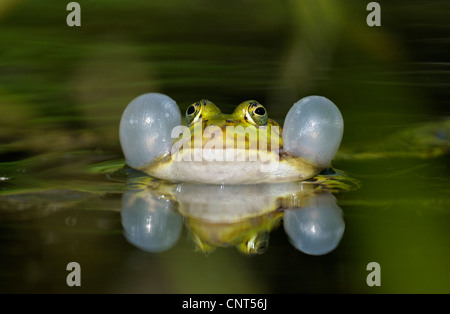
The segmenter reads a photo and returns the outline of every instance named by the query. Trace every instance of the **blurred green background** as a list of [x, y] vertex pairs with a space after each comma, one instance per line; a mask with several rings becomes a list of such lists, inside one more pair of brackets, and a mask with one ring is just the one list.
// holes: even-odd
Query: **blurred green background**
[[[81, 27], [69, 27], [66, 23], [68, 1], [1, 0], [0, 8], [0, 292], [59, 292], [260, 293], [336, 292], [341, 293], [450, 293], [450, 199], [449, 194], [450, 100], [450, 3], [446, 1], [378, 1], [381, 7], [381, 27], [369, 27], [366, 23], [368, 1], [304, 0], [163, 1], [109, 0], [78, 1], [81, 7]], [[306, 95], [322, 95], [332, 100], [340, 109], [345, 121], [344, 139], [333, 165], [361, 181], [361, 189], [336, 195], [346, 223], [344, 237], [336, 250], [325, 256], [310, 256], [295, 250], [289, 243], [281, 228], [272, 233], [269, 251], [261, 256], [247, 257], [232, 249], [221, 249], [206, 257], [193, 251], [187, 240], [182, 239], [169, 251], [153, 254], [140, 251], [124, 240], [120, 220], [121, 196], [125, 188], [125, 180], [94, 166], [104, 162], [111, 167], [120, 166], [123, 158], [118, 139], [118, 126], [123, 109], [134, 97], [147, 92], [162, 92], [175, 99], [183, 111], [193, 102], [206, 97], [230, 113], [242, 100], [257, 99], [268, 109], [270, 116], [281, 123], [292, 104]], [[75, 260], [82, 265], [82, 287], [71, 288], [66, 285], [66, 264]], [[381, 287], [368, 287], [366, 265], [374, 260], [381, 265]]]

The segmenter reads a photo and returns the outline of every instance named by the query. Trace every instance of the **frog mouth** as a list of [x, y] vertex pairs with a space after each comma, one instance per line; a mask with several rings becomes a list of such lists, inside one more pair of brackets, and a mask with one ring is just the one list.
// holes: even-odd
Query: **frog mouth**
[[222, 128], [212, 124], [204, 129], [200, 128], [194, 128], [192, 133], [190, 128], [183, 126], [178, 126], [172, 132], [172, 137], [177, 138], [171, 149], [171, 155], [174, 161], [200, 161], [204, 160], [209, 161], [256, 161], [260, 160], [264, 161], [273, 160], [274, 157], [278, 157], [280, 149], [279, 130], [279, 126], [272, 126], [269, 133], [267, 126], [257, 127], [250, 125], [246, 127], [238, 126], [226, 126], [226, 128]]

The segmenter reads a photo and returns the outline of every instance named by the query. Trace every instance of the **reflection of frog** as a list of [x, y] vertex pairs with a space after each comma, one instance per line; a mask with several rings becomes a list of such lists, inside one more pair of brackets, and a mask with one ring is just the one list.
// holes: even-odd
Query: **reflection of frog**
[[232, 114], [223, 114], [219, 108], [209, 101], [202, 100], [189, 106], [186, 112], [187, 126], [181, 127], [181, 117], [178, 107], [174, 101], [166, 95], [150, 93], [138, 97], [129, 104], [122, 117], [120, 127], [120, 140], [127, 164], [155, 177], [178, 182], [183, 181], [212, 184], [244, 184], [285, 182], [303, 180], [311, 178], [329, 165], [341, 142], [343, 131], [343, 122], [341, 114], [335, 105], [324, 97], [314, 96], [307, 97], [297, 102], [288, 113], [282, 130], [276, 122], [268, 118], [268, 111], [256, 101], [245, 101], [238, 106]]
[[340, 210], [328, 188], [334, 191], [355, 188], [356, 182], [342, 175], [319, 175], [308, 181], [271, 184], [215, 186], [186, 183], [172, 184], [140, 175], [136, 172], [132, 171], [137, 177], [130, 179], [128, 188], [123, 197], [122, 208], [122, 223], [125, 235], [129, 242], [146, 251], [154, 252], [167, 250], [175, 244], [180, 236], [184, 220], [196, 250], [208, 254], [218, 247], [233, 246], [245, 254], [261, 254], [267, 250], [270, 232], [276, 229], [282, 220], [286, 232], [292, 244], [298, 249], [309, 254], [324, 254], [335, 248], [343, 234], [344, 226]]
[[283, 211], [276, 211], [271, 213], [257, 217], [250, 218], [234, 223], [212, 223], [194, 218], [187, 218], [187, 225], [190, 231], [190, 235], [196, 250], [206, 254], [210, 253], [218, 247], [222, 247], [235, 246], [241, 252], [248, 255], [261, 254], [265, 253], [268, 248], [269, 238], [270, 232], [276, 229], [279, 225], [283, 216]]

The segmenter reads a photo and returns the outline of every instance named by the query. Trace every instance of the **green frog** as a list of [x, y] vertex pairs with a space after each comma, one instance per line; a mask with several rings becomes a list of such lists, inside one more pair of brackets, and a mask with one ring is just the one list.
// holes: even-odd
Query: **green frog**
[[305, 97], [294, 104], [287, 114], [283, 128], [275, 121], [269, 117], [267, 109], [255, 99], [241, 102], [231, 114], [224, 114], [213, 102], [203, 99], [187, 107], [185, 118], [186, 124], [182, 125], [180, 111], [174, 100], [164, 94], [152, 93], [139, 96], [128, 105], [122, 117], [120, 127], [120, 140], [127, 164], [154, 177], [175, 182], [188, 182], [225, 185], [288, 182], [306, 180], [314, 176], [330, 165], [332, 159], [339, 147], [343, 133], [343, 119], [337, 107], [325, 97], [317, 96]]

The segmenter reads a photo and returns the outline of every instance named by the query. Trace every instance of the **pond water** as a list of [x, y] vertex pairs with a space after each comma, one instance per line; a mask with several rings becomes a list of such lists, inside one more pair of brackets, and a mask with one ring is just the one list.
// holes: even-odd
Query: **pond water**
[[[366, 22], [367, 13], [365, 1], [259, 1], [245, 0], [229, 2], [191, 1], [78, 1], [81, 8], [81, 27], [68, 27], [66, 3], [24, 0], [0, 2], [0, 249], [0, 293], [400, 293], [450, 293], [450, 193], [449, 182], [450, 118], [449, 2], [445, 1], [381, 1], [381, 27], [369, 27]], [[193, 102], [207, 97], [228, 113], [246, 99], [256, 99], [266, 106], [270, 116], [281, 123], [292, 104], [306, 95], [323, 95], [337, 104], [345, 120], [344, 139], [332, 165], [338, 174], [324, 174], [332, 183], [317, 191], [308, 184], [252, 186], [246, 188], [205, 186], [201, 189], [187, 185], [167, 185], [125, 167], [118, 137], [119, 120], [125, 107], [135, 97], [146, 92], [161, 92], [175, 99], [183, 112]], [[69, 287], [66, 282], [69, 262], [77, 262], [81, 268], [81, 286]], [[370, 262], [378, 262], [381, 286], [367, 285], [372, 269], [367, 269]], [[316, 240], [307, 230], [321, 227], [324, 237]]]

